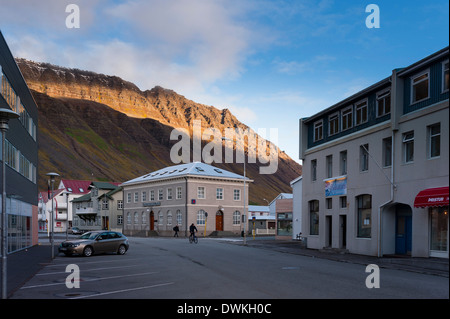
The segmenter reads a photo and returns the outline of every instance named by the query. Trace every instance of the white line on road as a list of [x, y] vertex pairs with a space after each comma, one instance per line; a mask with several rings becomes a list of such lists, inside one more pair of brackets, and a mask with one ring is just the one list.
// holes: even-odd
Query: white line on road
[[120, 290], [107, 292], [90, 295], [74, 297], [67, 299], [79, 299], [86, 298], [95, 297], [113, 294], [127, 292], [145, 289], [154, 288], [174, 284], [174, 282], [168, 282], [170, 283], [165, 283], [148, 286], [133, 288]]
[[[83, 272], [92, 271], [105, 270], [121, 268], [135, 267], [142, 266], [142, 265], [137, 264], [139, 265], [120, 266], [114, 267], [106, 267], [91, 269], [83, 270]], [[58, 274], [67, 273], [67, 272], [63, 271], [65, 272], [55, 272], [41, 273], [35, 275], [37, 276], [41, 276]]]
[[[147, 273], [143, 273], [124, 275], [107, 277], [99, 278], [87, 279], [85, 280], [81, 279], [81, 282], [90, 282], [104, 280], [122, 278], [126, 277], [139, 276], [140, 276], [159, 273], [157, 272], [145, 272]], [[20, 289], [28, 289], [44, 287], [60, 285], [64, 285], [67, 283], [63, 282], [59, 282], [61, 283], [54, 283], [38, 285], [28, 286], [21, 287]]]

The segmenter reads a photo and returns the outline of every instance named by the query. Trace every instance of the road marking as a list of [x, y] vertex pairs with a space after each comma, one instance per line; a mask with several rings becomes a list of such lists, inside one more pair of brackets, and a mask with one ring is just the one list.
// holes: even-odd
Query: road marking
[[[104, 267], [100, 268], [90, 269], [84, 270], [86, 269], [81, 270], [84, 272], [91, 271], [105, 270], [121, 268], [135, 267], [142, 266], [142, 265], [137, 264], [139, 265], [120, 266], [114, 267]], [[62, 272], [55, 272], [41, 273], [35, 275], [37, 276], [42, 276], [49, 275], [60, 274], [67, 273], [64, 271]]]
[[171, 285], [175, 283], [173, 282], [167, 282], [169, 283], [165, 283], [148, 286], [141, 287], [135, 288], [125, 289], [107, 292], [95, 294], [93, 295], [81, 296], [69, 298], [67, 299], [80, 299], [84, 298], [95, 297], [113, 294], [127, 292], [139, 290], [154, 288], [164, 286]]
[[[82, 282], [90, 282], [104, 280], [120, 278], [136, 276], [140, 276], [159, 273], [157, 272], [145, 272], [147, 273], [143, 273], [124, 275], [107, 277], [90, 279], [85, 280], [81, 279]], [[65, 281], [60, 283], [54, 283], [37, 285], [20, 287], [20, 289], [28, 289], [44, 287], [60, 285], [65, 285]]]

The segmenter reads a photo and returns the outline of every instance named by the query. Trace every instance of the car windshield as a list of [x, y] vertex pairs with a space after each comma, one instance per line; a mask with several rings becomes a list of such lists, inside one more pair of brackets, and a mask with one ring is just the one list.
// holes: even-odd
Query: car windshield
[[88, 232], [84, 234], [79, 237], [79, 239], [95, 239], [97, 237], [98, 233], [97, 233]]

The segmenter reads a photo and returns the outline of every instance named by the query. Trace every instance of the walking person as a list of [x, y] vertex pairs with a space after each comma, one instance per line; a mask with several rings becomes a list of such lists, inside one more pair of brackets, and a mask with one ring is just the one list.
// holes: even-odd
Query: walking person
[[172, 237], [180, 237], [178, 236], [179, 228], [177, 224], [173, 229], [175, 232], [174, 236]]

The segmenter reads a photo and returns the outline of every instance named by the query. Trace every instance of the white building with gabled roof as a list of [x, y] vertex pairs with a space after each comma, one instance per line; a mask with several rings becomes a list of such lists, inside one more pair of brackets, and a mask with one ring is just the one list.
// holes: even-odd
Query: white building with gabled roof
[[131, 236], [146, 236], [155, 235], [170, 236], [174, 234], [173, 229], [177, 224], [182, 235], [188, 234], [189, 226], [193, 223], [197, 228], [200, 236], [215, 234], [234, 234], [239, 235], [244, 228], [244, 197], [246, 202], [246, 210], [248, 210], [248, 191], [249, 183], [253, 181], [246, 177], [245, 196], [244, 195], [244, 176], [200, 162], [194, 162], [164, 168], [122, 183], [124, 195], [124, 234]]

